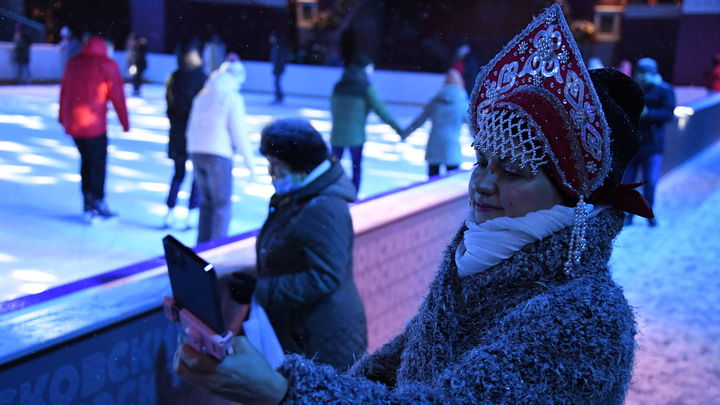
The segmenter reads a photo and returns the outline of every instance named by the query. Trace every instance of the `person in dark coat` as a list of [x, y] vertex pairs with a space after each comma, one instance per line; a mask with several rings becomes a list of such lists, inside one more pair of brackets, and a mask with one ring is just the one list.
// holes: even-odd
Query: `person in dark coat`
[[[168, 151], [168, 157], [174, 161], [174, 174], [171, 181], [169, 193], [166, 202], [168, 209], [164, 222], [164, 227], [169, 228], [175, 218], [174, 211], [177, 201], [178, 193], [186, 173], [186, 163], [188, 159], [186, 130], [193, 99], [203, 87], [207, 76], [203, 69], [201, 56], [197, 47], [190, 45], [183, 45], [178, 51], [178, 69], [171, 74], [166, 84], [167, 115], [170, 123]], [[190, 213], [200, 206], [201, 197], [194, 179], [193, 179], [188, 207], [190, 212], [187, 218], [191, 217]], [[186, 229], [190, 227], [190, 223], [186, 222]]]
[[141, 37], [137, 42], [135, 46], [134, 53], [135, 68], [132, 73], [133, 93], [134, 96], [140, 96], [141, 92], [140, 90], [144, 80], [144, 73], [148, 66], [147, 59], [147, 38]]
[[331, 157], [322, 136], [307, 121], [299, 119], [281, 119], [269, 124], [262, 130], [260, 152], [269, 160], [269, 170], [276, 192], [271, 198], [268, 216], [257, 237], [256, 248], [256, 267], [252, 273], [237, 272], [231, 282], [231, 294], [239, 303], [249, 303], [251, 293], [266, 311], [285, 352], [302, 354], [320, 363], [328, 364], [339, 370], [347, 369], [367, 348], [366, 320], [363, 304], [353, 278], [353, 253], [354, 235], [352, 221], [348, 206], [356, 197], [355, 188], [336, 159]]
[[[641, 180], [646, 181], [643, 187], [643, 195], [652, 208], [654, 201], [655, 190], [660, 176], [662, 165], [662, 155], [664, 150], [666, 125], [674, 116], [674, 109], [676, 105], [676, 99], [673, 86], [664, 81], [658, 71], [658, 66], [656, 61], [650, 58], [642, 58], [637, 63], [635, 69], [635, 79], [643, 90], [645, 98], [645, 107], [640, 117], [639, 126], [643, 139], [643, 145], [640, 152], [629, 165], [625, 173], [625, 183], [633, 183], [636, 179], [636, 175], [641, 174]], [[657, 221], [654, 217], [648, 219], [649, 226], [657, 226]], [[626, 217], [626, 225], [631, 224], [633, 219], [632, 213]]]
[[16, 84], [28, 84], [31, 82], [30, 61], [30, 52], [32, 40], [26, 27], [20, 23], [17, 23], [15, 27], [13, 57], [13, 61], [16, 66]]
[[283, 39], [278, 36], [277, 32], [273, 31], [269, 37], [270, 51], [270, 60], [273, 68], [274, 84], [274, 92], [275, 98], [272, 104], [282, 104], [284, 101], [284, 93], [282, 89], [281, 79], [286, 67], [287, 59], [287, 49]]

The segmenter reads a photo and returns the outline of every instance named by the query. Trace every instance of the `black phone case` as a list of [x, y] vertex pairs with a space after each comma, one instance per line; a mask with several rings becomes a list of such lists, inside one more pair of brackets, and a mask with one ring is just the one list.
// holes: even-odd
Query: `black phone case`
[[220, 297], [217, 285], [217, 277], [213, 267], [189, 248], [170, 235], [163, 238], [163, 242], [170, 281], [176, 306], [180, 309], [187, 309], [220, 336], [226, 332], [222, 314]]

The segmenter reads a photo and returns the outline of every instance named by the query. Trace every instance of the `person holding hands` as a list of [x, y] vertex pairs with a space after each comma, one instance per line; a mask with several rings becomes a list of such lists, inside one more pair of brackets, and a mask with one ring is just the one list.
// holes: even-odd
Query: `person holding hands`
[[438, 176], [443, 165], [446, 173], [458, 168], [462, 160], [460, 136], [463, 125], [467, 123], [468, 96], [463, 86], [463, 80], [458, 71], [451, 68], [445, 75], [445, 82], [439, 91], [422, 110], [421, 114], [400, 134], [403, 141], [429, 119], [432, 126], [428, 136], [425, 159], [428, 164], [428, 177]]
[[346, 67], [339, 82], [335, 86], [331, 98], [332, 127], [330, 141], [333, 155], [340, 161], [345, 150], [349, 150], [352, 162], [352, 181], [359, 193], [361, 180], [363, 147], [366, 140], [366, 124], [369, 113], [373, 111], [399, 134], [403, 131], [388, 111], [386, 105], [380, 97], [375, 87], [370, 81], [370, 77], [374, 71], [374, 65], [371, 59], [365, 54], [356, 54]]

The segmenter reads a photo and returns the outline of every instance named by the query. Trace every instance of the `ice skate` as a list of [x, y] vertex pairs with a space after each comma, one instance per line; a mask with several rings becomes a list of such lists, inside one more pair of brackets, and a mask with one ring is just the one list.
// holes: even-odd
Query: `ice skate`
[[186, 216], [184, 225], [181, 229], [181, 230], [186, 231], [196, 228], [199, 221], [199, 209], [195, 208], [189, 210], [187, 216]]
[[163, 224], [161, 228], [162, 229], [170, 229], [172, 226], [173, 222], [175, 222], [176, 218], [174, 211], [174, 208], [169, 208], [167, 213], [165, 215], [163, 220]]
[[84, 210], [82, 219], [86, 224], [90, 225], [94, 225], [101, 221], [101, 220], [96, 210], [92, 209], [88, 209]]
[[97, 222], [112, 223], [116, 222], [117, 218], [117, 212], [111, 210], [107, 204], [104, 200], [98, 200], [95, 205], [94, 213], [96, 213], [95, 217], [97, 218]]

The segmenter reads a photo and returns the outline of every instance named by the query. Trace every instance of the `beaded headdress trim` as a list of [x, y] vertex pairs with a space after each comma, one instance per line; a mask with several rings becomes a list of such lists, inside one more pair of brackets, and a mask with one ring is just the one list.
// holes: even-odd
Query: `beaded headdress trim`
[[555, 4], [535, 19], [480, 71], [477, 77], [469, 108], [469, 123], [474, 136], [473, 145], [474, 149], [517, 162], [522, 166], [529, 166], [535, 175], [542, 164], [549, 168], [556, 183], [570, 195], [578, 198], [569, 246], [568, 259], [564, 265], [564, 272], [569, 276], [575, 265], [579, 265], [583, 253], [587, 248], [585, 235], [589, 208], [585, 201], [604, 181], [611, 169], [610, 130], [600, 101], [560, 6]]
[[[478, 150], [509, 156], [513, 160], [529, 166], [535, 174], [538, 167], [547, 163], [562, 188], [572, 196], [586, 198], [596, 189], [601, 186], [611, 167], [610, 132], [601, 104], [568, 25], [558, 5], [553, 5], [540, 15], [483, 68], [477, 78], [469, 110], [469, 120], [474, 137], [473, 146]], [[515, 124], [519, 119], [526, 122], [528, 130], [518, 132]], [[517, 148], [532, 143], [532, 148]]]

